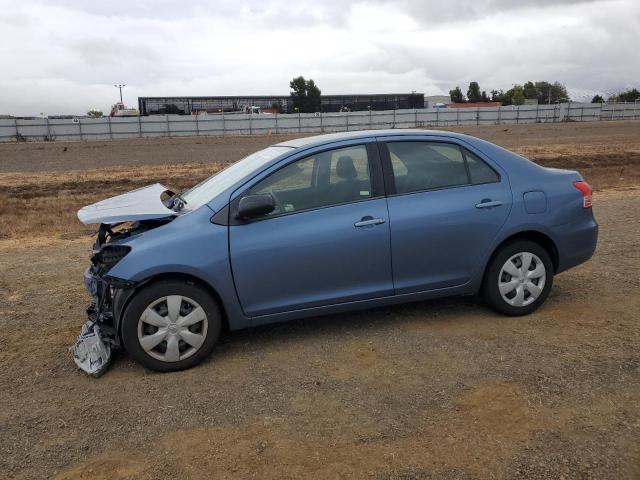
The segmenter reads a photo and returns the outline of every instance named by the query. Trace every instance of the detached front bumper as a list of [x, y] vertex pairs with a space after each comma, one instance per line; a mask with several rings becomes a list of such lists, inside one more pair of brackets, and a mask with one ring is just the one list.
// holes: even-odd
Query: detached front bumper
[[75, 344], [70, 348], [74, 361], [78, 367], [86, 373], [92, 376], [97, 377], [101, 376], [107, 369], [111, 361], [112, 352], [111, 345], [102, 336], [100, 328], [98, 324], [89, 320], [82, 326], [80, 335], [78, 337]]
[[114, 296], [120, 291], [119, 287], [130, 286], [127, 284], [114, 286], [115, 280], [110, 282], [109, 277], [101, 275], [101, 269], [94, 265], [86, 269], [84, 276], [84, 283], [86, 289], [92, 297], [92, 301], [87, 310], [87, 319], [74, 345], [70, 348], [74, 361], [79, 368], [91, 376], [98, 377], [104, 373], [110, 364], [112, 353], [120, 344], [118, 335], [114, 305]]

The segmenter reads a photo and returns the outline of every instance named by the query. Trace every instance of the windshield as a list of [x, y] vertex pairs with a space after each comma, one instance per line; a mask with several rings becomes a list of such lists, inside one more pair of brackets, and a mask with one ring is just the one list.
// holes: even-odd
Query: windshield
[[210, 177], [188, 190], [179, 195], [186, 205], [186, 209], [193, 210], [208, 202], [248, 174], [252, 172], [276, 157], [286, 152], [291, 147], [280, 147], [274, 146], [256, 152], [242, 159]]

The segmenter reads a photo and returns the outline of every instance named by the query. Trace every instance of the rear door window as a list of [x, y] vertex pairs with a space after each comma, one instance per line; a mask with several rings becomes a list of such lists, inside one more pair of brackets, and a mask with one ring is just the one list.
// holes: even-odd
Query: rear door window
[[396, 189], [396, 193], [400, 194], [469, 184], [469, 179], [463, 155], [460, 148], [456, 145], [433, 142], [407, 141], [403, 142], [388, 142], [388, 146]]

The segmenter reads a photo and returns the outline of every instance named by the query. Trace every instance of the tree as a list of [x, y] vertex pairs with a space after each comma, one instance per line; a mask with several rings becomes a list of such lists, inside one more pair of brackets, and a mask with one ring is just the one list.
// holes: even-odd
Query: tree
[[598, 94], [597, 94], [592, 98], [591, 103], [604, 103], [604, 98]]
[[494, 102], [501, 102], [501, 103], [505, 104], [505, 94], [503, 90], [498, 90], [500, 91], [493, 89], [495, 90], [491, 90], [491, 101]]
[[540, 92], [539, 90], [533, 82], [529, 81], [524, 84], [523, 89], [523, 93], [525, 98], [528, 99], [536, 99], [540, 102]]
[[469, 102], [479, 102], [483, 99], [481, 97], [480, 88], [478, 82], [472, 81], [469, 85], [467, 93], [467, 97]]
[[292, 102], [294, 109], [301, 111], [305, 108], [307, 92], [307, 83], [303, 76], [300, 76], [293, 79], [290, 83]]
[[502, 90], [498, 93], [496, 101], [500, 101], [504, 105], [519, 105], [523, 104], [525, 99], [523, 86], [516, 84], [510, 89], [504, 92]]
[[[510, 89], [506, 91], [493, 89], [488, 96], [485, 90], [481, 92], [477, 82], [470, 82], [467, 94], [468, 101], [473, 102], [499, 102], [503, 105], [519, 105], [524, 104], [525, 100], [533, 100], [537, 99], [539, 103], [561, 103], [569, 101], [569, 96], [565, 86], [558, 82], [536, 81], [538, 82], [526, 81], [524, 85], [516, 84]], [[634, 89], [617, 96], [616, 98], [627, 99], [618, 101], [634, 101], [635, 98], [640, 98], [640, 92]], [[457, 102], [464, 102], [465, 98], [458, 86], [456, 89], [450, 91], [452, 101]]]
[[635, 88], [622, 92], [617, 94], [609, 99], [610, 101], [625, 102], [635, 102], [636, 100], [640, 100], [640, 91]]
[[463, 103], [466, 101], [464, 95], [461, 90], [459, 86], [457, 86], [457, 87], [449, 92], [450, 94], [451, 101], [454, 103]]
[[307, 83], [308, 109], [309, 112], [317, 112], [321, 111], [321, 90], [316, 86], [314, 81], [311, 78]]
[[95, 107], [87, 112], [87, 116], [91, 117], [92, 118], [99, 118], [103, 116], [103, 112]]
[[524, 104], [525, 97], [524, 93], [524, 89], [522, 86], [518, 85], [514, 85], [514, 87], [509, 91], [513, 92], [511, 94], [511, 102], [515, 105], [520, 105]]
[[317, 87], [312, 79], [307, 80], [302, 76], [300, 76], [295, 78], [290, 82], [291, 96], [293, 106], [295, 110], [304, 113], [312, 113], [320, 111], [321, 107], [321, 90]]
[[539, 103], [563, 103], [569, 101], [569, 97], [565, 86], [556, 81], [553, 84], [546, 81], [535, 82], [535, 87], [540, 91], [538, 98]]

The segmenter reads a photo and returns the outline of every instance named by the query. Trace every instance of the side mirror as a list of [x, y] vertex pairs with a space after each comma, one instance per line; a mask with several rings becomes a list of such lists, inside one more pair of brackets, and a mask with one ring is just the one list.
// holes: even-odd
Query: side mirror
[[275, 198], [269, 193], [264, 194], [254, 194], [245, 196], [240, 199], [238, 209], [237, 217], [246, 220], [263, 216], [275, 211]]

